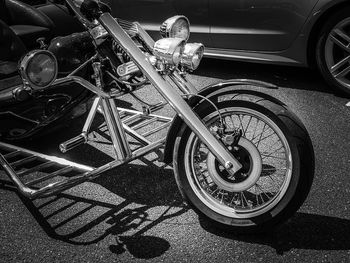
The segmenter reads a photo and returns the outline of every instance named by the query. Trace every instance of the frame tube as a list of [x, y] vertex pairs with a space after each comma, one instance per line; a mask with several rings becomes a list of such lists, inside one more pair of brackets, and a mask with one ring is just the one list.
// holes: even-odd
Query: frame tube
[[210, 150], [224, 167], [232, 174], [233, 174], [243, 167], [211, 133], [190, 107], [174, 89], [170, 84], [165, 81], [149, 62], [145, 55], [137, 46], [129, 36], [109, 13], [105, 13], [100, 16], [99, 21], [102, 25], [109, 33], [125, 50], [144, 74], [156, 88], [158, 91], [169, 103], [184, 121], [191, 129], [203, 142]]

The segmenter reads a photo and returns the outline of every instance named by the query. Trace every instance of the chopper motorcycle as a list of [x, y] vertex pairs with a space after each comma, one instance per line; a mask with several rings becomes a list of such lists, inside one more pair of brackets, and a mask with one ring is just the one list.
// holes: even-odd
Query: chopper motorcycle
[[[274, 85], [253, 80], [239, 79], [220, 82], [198, 90], [189, 79], [189, 74], [199, 66], [205, 47], [199, 43], [187, 43], [190, 32], [189, 21], [185, 16], [180, 15], [169, 18], [160, 27], [161, 39], [155, 42], [139, 24], [112, 17], [106, 5], [90, 0], [79, 1], [65, 0], [66, 5], [85, 28], [83, 32], [63, 37], [54, 38], [49, 45], [42, 44], [40, 49], [32, 50], [20, 60], [19, 67], [22, 83], [0, 92], [1, 109], [27, 128], [18, 129], [1, 127], [0, 162], [2, 168], [22, 195], [32, 199], [53, 195], [87, 181], [95, 179], [104, 172], [163, 148], [162, 162], [173, 165], [177, 185], [184, 199], [198, 214], [203, 215], [217, 226], [239, 232], [265, 231], [285, 221], [295, 213], [305, 200], [311, 187], [314, 173], [314, 153], [310, 138], [303, 124], [282, 102], [253, 88], [268, 88]], [[102, 116], [115, 158], [110, 162], [95, 168], [29, 150], [13, 145], [11, 141], [31, 137], [63, 118], [88, 99], [92, 100], [82, 131], [75, 137], [58, 145], [60, 150], [64, 153], [92, 140], [92, 122]], [[143, 98], [135, 97], [141, 106], [141, 111], [119, 107], [117, 98], [127, 94], [131, 94], [146, 86], [151, 86], [167, 101], [154, 104], [146, 103]], [[79, 56], [84, 55], [85, 60], [70, 72], [61, 73], [59, 69], [67, 58], [67, 50], [72, 50], [77, 43], [86, 45], [78, 50]], [[38, 102], [44, 103], [45, 113], [40, 119], [32, 119], [26, 116], [25, 111], [16, 114], [14, 110], [21, 106], [29, 107]], [[158, 114], [168, 104], [176, 113], [176, 117], [169, 117]], [[167, 128], [166, 136], [153, 136]], [[71, 95], [75, 88], [80, 95]], [[69, 85], [69, 94], [65, 89]]]

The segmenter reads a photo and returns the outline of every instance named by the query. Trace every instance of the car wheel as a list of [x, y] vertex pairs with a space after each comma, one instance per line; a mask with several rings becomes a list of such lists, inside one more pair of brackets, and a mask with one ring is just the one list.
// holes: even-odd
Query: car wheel
[[318, 69], [324, 78], [332, 87], [350, 97], [350, 7], [347, 7], [331, 15], [322, 28], [319, 35], [316, 48], [316, 58]]

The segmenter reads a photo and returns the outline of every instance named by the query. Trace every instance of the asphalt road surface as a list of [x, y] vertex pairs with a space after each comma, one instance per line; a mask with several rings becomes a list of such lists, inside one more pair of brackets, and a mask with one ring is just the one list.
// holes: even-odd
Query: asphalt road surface
[[[258, 65], [216, 60], [205, 60], [192, 78], [194, 83], [200, 87], [225, 79], [238, 78], [248, 78], [270, 82], [280, 86], [277, 90], [263, 90], [283, 101], [301, 118], [308, 130], [312, 139], [316, 156], [316, 167], [314, 184], [306, 202], [291, 220], [270, 233], [262, 235], [240, 235], [218, 231], [182, 204], [173, 176], [172, 168], [161, 163], [153, 160], [155, 156], [151, 155], [106, 173], [95, 181], [83, 184], [57, 196], [31, 202], [21, 197], [8, 184], [0, 183], [0, 262], [210, 262], [350, 262], [350, 122], [350, 107], [346, 106], [349, 100], [331, 92], [318, 75], [306, 69], [276, 66]], [[75, 135], [80, 129], [81, 121], [65, 129], [27, 144], [29, 148], [42, 150], [47, 153], [57, 153], [57, 144]], [[112, 158], [104, 145], [99, 149], [86, 145], [73, 150], [67, 157], [95, 166]], [[156, 102], [158, 98], [148, 91], [138, 93]], [[133, 100], [126, 100], [125, 105], [133, 106]]]

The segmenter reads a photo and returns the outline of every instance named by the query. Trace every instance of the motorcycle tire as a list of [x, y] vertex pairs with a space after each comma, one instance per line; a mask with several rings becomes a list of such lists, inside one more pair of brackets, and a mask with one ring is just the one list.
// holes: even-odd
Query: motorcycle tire
[[[265, 98], [257, 100], [257, 103], [245, 100], [221, 101], [216, 104], [227, 126], [240, 126], [243, 134], [237, 145], [228, 150], [243, 164], [243, 168], [232, 178], [192, 131], [184, 124], [177, 136], [174, 149], [174, 171], [177, 184], [182, 195], [187, 202], [199, 215], [203, 216], [217, 227], [238, 233], [248, 233], [265, 232], [285, 221], [293, 215], [304, 202], [310, 190], [312, 184], [314, 171], [314, 153], [310, 138], [304, 126], [296, 116], [281, 103], [276, 100], [270, 100]], [[200, 116], [206, 125], [213, 127], [219, 122], [219, 113], [207, 103], [203, 103], [195, 108], [196, 113]]]

